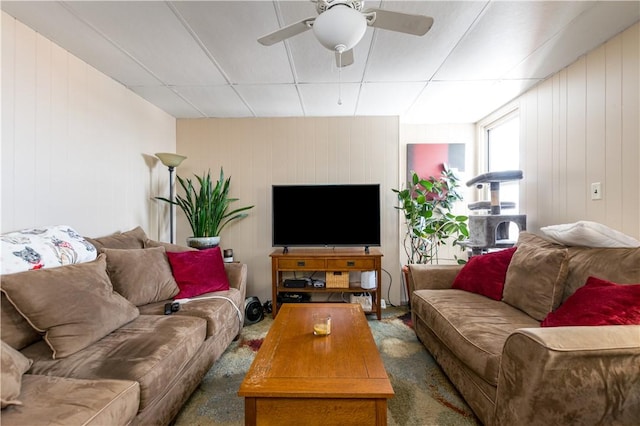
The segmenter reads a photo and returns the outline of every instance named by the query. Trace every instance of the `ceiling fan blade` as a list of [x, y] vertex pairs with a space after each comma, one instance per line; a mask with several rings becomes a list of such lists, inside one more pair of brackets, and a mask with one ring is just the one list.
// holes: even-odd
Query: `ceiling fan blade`
[[354, 62], [354, 58], [353, 49], [352, 49], [345, 51], [341, 54], [341, 58], [339, 52], [335, 52], [336, 65], [339, 67], [345, 67], [353, 64]]
[[304, 32], [310, 29], [316, 17], [310, 17], [296, 23], [289, 25], [264, 36], [258, 39], [258, 42], [266, 46], [270, 46], [276, 43], [284, 40]]
[[368, 25], [378, 28], [415, 35], [421, 36], [427, 33], [432, 26], [434, 21], [433, 18], [423, 15], [409, 14], [379, 9], [369, 9], [362, 13], [370, 14], [367, 18]]

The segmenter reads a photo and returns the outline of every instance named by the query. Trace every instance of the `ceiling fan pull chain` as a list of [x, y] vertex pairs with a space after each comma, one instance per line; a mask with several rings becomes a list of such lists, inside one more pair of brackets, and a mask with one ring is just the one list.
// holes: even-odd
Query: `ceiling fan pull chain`
[[342, 106], [341, 91], [341, 79], [342, 59], [342, 54], [344, 49], [342, 49], [338, 48], [338, 99], [337, 104]]

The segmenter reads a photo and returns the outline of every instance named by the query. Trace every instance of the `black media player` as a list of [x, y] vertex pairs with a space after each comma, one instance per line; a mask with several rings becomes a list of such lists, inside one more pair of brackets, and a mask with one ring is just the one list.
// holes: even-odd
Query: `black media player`
[[310, 283], [309, 279], [285, 279], [284, 282], [284, 287], [287, 288], [304, 288]]

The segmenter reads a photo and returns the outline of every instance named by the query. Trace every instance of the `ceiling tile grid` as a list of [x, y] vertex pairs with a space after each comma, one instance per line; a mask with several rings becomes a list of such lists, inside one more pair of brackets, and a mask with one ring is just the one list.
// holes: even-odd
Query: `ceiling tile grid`
[[310, 30], [268, 47], [257, 42], [258, 38], [302, 19], [317, 16], [315, 4], [309, 0], [201, 1], [1, 1], [0, 6], [4, 11], [176, 118], [397, 115], [404, 121], [456, 123], [477, 121], [636, 22], [640, 19], [640, 1], [364, 1], [364, 9], [375, 8], [433, 17], [434, 25], [423, 37], [369, 27], [353, 50], [354, 64], [337, 70], [333, 52], [322, 47]]

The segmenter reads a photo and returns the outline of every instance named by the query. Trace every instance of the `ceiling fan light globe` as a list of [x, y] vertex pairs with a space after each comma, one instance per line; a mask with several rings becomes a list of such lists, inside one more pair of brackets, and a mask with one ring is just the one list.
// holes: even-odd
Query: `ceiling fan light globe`
[[350, 50], [361, 40], [367, 28], [366, 19], [360, 12], [351, 8], [344, 6], [338, 6], [330, 9], [318, 16], [313, 24], [313, 30], [316, 37], [323, 46], [332, 51], [336, 50], [337, 46], [344, 46], [344, 50]]

